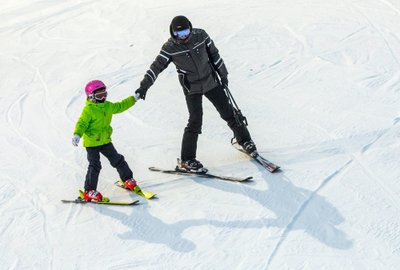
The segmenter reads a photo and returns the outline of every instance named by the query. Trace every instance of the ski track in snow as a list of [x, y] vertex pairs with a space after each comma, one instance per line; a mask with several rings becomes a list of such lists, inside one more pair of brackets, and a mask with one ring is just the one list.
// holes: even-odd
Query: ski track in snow
[[[389, 132], [393, 130], [392, 128], [379, 132], [375, 139], [362, 147], [359, 155], [355, 155], [348, 151], [351, 159], [341, 168], [336, 171], [331, 175], [322, 181], [319, 187], [311, 193], [311, 194], [303, 203], [293, 217], [288, 225], [284, 228], [281, 236], [268, 258], [265, 269], [268, 269], [279, 250], [282, 244], [291, 230], [291, 229], [302, 213], [314, 196], [316, 194], [320, 191], [335, 177], [341, 172], [349, 169], [350, 165], [355, 164], [361, 166], [368, 176], [377, 183], [390, 199], [395, 207], [400, 211], [400, 200], [395, 196], [391, 190], [387, 189], [380, 179], [363, 163], [360, 157], [364, 154], [377, 142]], [[385, 43], [388, 50], [399, 67], [400, 64], [389, 43], [382, 32], [378, 29], [366, 15], [357, 8], [358, 12], [367, 20], [371, 27], [379, 33]], [[273, 86], [273, 89], [294, 77], [301, 69], [305, 69], [307, 65], [311, 65], [311, 62], [300, 67], [297, 65], [295, 69]], [[340, 42], [344, 42], [356, 34], [367, 28], [364, 26], [343, 38]], [[301, 42], [304, 51], [305, 46], [305, 42], [302, 37], [298, 36], [295, 32], [290, 29], [287, 30], [298, 40]], [[317, 129], [321, 130], [332, 139], [336, 139], [332, 135], [323, 128], [317, 125]], [[399, 11], [390, 5], [390, 7], [396, 11], [399, 15]], [[383, 2], [389, 6], [388, 1], [380, 1]], [[315, 128], [316, 124], [311, 123]], [[309, 124], [311, 122], [305, 121]], [[352, 3], [351, 6], [355, 7]]]
[[[400, 62], [396, 55], [395, 54], [390, 44], [387, 39], [383, 33], [362, 10], [357, 4], [354, 4], [347, 0], [346, 2], [351, 6], [358, 11], [358, 13], [362, 15], [373, 29], [377, 31], [381, 37], [385, 44], [388, 50], [393, 58], [397, 64], [398, 67], [400, 67]], [[393, 5], [389, 4], [388, 2], [383, 0], [378, 0], [388, 6], [393, 10], [395, 10], [398, 15], [400, 15], [397, 9], [394, 9]]]
[[[48, 269], [52, 269], [54, 253], [54, 245], [48, 231], [48, 222], [47, 217], [45, 212], [42, 208], [40, 203], [35, 196], [30, 196], [29, 191], [35, 191], [34, 187], [28, 184], [22, 188], [15, 184], [11, 179], [7, 179], [8, 186], [16, 189], [15, 195], [12, 197], [7, 199], [5, 207], [4, 209], [11, 208], [13, 203], [18, 203], [25, 206], [29, 214], [34, 215], [36, 212], [41, 218], [41, 227], [42, 233], [45, 242], [41, 248], [47, 251], [47, 259]], [[14, 226], [11, 224], [17, 223], [13, 225], [19, 225], [17, 220], [14, 218], [8, 222], [10, 224], [5, 224], [4, 231], [0, 233], [0, 237], [4, 232], [5, 230], [9, 229], [9, 226]], [[18, 259], [15, 263], [15, 268], [19, 265]], [[6, 192], [9, 194], [10, 190], [6, 188]], [[28, 226], [36, 226], [35, 224], [31, 224]]]
[[[391, 200], [398, 210], [400, 210], [400, 199], [394, 195], [392, 191], [386, 188], [385, 186], [379, 178], [375, 176], [375, 174], [364, 164], [362, 160], [362, 156], [369, 150], [382, 138], [389, 133], [394, 131], [398, 131], [398, 127], [394, 126], [388, 129], [379, 131], [375, 138], [369, 143], [361, 147], [359, 154], [353, 154], [353, 151], [345, 149], [352, 161], [356, 161], [356, 163], [362, 167], [362, 168], [367, 174], [372, 179], [376, 182]], [[322, 127], [308, 121], [305, 121], [309, 124], [315, 127], [323, 132], [328, 135], [330, 139], [337, 139]]]
[[[393, 130], [391, 129], [380, 132], [372, 142], [362, 147], [360, 154], [356, 155], [348, 152], [350, 159], [340, 168], [324, 179], [318, 187], [314, 191], [310, 193], [309, 197], [305, 199], [291, 219], [290, 221], [284, 229], [279, 239], [273, 249], [270, 255], [268, 256], [266, 266], [265, 264], [265, 269], [269, 269], [273, 261], [280, 249], [283, 243], [287, 238], [293, 227], [296, 222], [302, 214], [314, 197], [317, 194], [335, 178], [340, 177], [340, 175], [345, 174], [351, 167], [355, 165], [359, 165], [374, 182], [377, 183], [384, 192], [393, 203], [394, 206], [400, 211], [400, 201], [391, 190], [387, 189], [380, 179], [362, 162], [361, 156], [366, 152], [381, 138], [386, 134]], [[333, 136], [329, 134], [324, 130], [331, 138]], [[318, 129], [322, 129], [320, 126]]]
[[[396, 195], [383, 184], [379, 177], [376, 176], [369, 167], [364, 164], [362, 160], [362, 155], [366, 153], [376, 143], [383, 137], [394, 130], [397, 131], [398, 129], [394, 127], [389, 129], [380, 131], [374, 139], [369, 143], [361, 147], [360, 154], [353, 154], [352, 151], [346, 151], [349, 156], [350, 160], [346, 162], [343, 166], [334, 172], [329, 176], [321, 182], [321, 183], [300, 206], [298, 210], [284, 229], [282, 234], [280, 238], [273, 249], [267, 260], [266, 264], [265, 269], [268, 269], [283, 243], [292, 229], [294, 225], [315, 195], [319, 192], [330, 182], [341, 174], [343, 174], [351, 168], [351, 166], [358, 165], [360, 166], [374, 183], [377, 183], [384, 192], [392, 202], [395, 207], [400, 211], [400, 201]], [[326, 134], [332, 139], [336, 138], [323, 128], [320, 126], [310, 122], [303, 119], [301, 119], [308, 124], [322, 131]], [[394, 126], [397, 122], [394, 120]]]
[[[6, 116], [6, 122], [20, 139], [40, 152], [49, 157], [69, 166], [77, 168], [78, 167], [69, 162], [66, 162], [65, 159], [61, 158], [57, 156], [50, 150], [36, 143], [29, 138], [29, 136], [23, 134], [23, 132], [21, 129], [21, 124], [25, 115], [30, 113], [24, 111], [24, 102], [29, 95], [32, 94], [32, 90], [19, 95], [15, 100], [7, 109], [5, 114]], [[42, 101], [41, 107], [44, 108], [47, 113], [44, 115], [47, 117], [52, 114], [49, 109], [44, 98]], [[43, 83], [44, 93], [45, 96], [48, 91], [42, 78], [40, 80]], [[40, 72], [36, 69], [38, 75], [36, 75], [40, 77]], [[14, 119], [13, 115], [17, 114], [17, 119]], [[50, 130], [58, 130], [58, 128], [53, 128]], [[49, 121], [51, 121], [49, 117]]]
[[293, 226], [296, 222], [307, 206], [316, 194], [320, 191], [330, 182], [336, 177], [337, 177], [342, 173], [346, 171], [349, 166], [353, 161], [351, 160], [346, 163], [340, 168], [334, 172], [322, 181], [321, 183], [309, 196], [300, 206], [298, 210], [292, 218], [289, 223], [283, 230], [283, 232], [279, 240], [273, 249], [270, 255], [269, 256], [266, 264], [265, 269], [268, 269], [282, 244], [285, 240], [290, 232]]

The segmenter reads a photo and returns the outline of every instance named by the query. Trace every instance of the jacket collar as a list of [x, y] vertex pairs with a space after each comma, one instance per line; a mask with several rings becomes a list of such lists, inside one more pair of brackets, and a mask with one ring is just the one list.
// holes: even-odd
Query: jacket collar
[[104, 107], [104, 104], [105, 106], [106, 101], [102, 103], [96, 103], [90, 100], [86, 100], [86, 105], [90, 106], [103, 107]]

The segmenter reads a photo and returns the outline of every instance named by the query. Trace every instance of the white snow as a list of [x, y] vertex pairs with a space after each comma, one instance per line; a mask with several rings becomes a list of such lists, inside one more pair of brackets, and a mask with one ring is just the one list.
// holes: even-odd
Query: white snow
[[[400, 259], [400, 167], [400, 0], [306, 0], [300, 1], [176, 0], [154, 1], [102, 0], [98, 1], [2, 0], [0, 4], [0, 172], [0, 269], [313, 269], [399, 269]], [[183, 94], [173, 64], [163, 72], [148, 93], [147, 98], [113, 120], [115, 147], [125, 156], [142, 188], [158, 194], [159, 200], [145, 201], [134, 207], [62, 204], [60, 199], [73, 199], [83, 185], [87, 166], [85, 148], [71, 145], [72, 131], [85, 101], [83, 89], [87, 81], [101, 78], [109, 87], [109, 100], [117, 101], [134, 93], [147, 69], [169, 36], [168, 28], [172, 17], [182, 14], [188, 16], [195, 27], [204, 28], [214, 40], [228, 68], [231, 91], [249, 122], [249, 128], [260, 152], [283, 168], [283, 172], [272, 175], [230, 146], [231, 132], [208, 101], [204, 101], [204, 128], [199, 141], [198, 158], [215, 174], [255, 177], [253, 182], [241, 184], [201, 178], [168, 175], [148, 171], [149, 166], [173, 168], [180, 153], [181, 138], [188, 116]], [[113, 185], [119, 176], [103, 156], [98, 190], [115, 201], [128, 201], [139, 198]]]

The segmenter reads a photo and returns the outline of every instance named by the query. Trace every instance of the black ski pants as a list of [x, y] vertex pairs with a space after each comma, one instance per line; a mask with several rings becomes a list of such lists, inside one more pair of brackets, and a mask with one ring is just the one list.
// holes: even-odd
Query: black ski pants
[[112, 143], [107, 144], [95, 147], [86, 147], [87, 153], [87, 157], [89, 164], [85, 182], [85, 190], [97, 190], [98, 179], [101, 168], [100, 153], [104, 155], [109, 161], [112, 167], [116, 168], [119, 174], [120, 179], [124, 181], [133, 177], [133, 174], [127, 163], [122, 155], [118, 153]]
[[[195, 94], [189, 95], [186, 95], [186, 102], [189, 113], [189, 119], [183, 135], [181, 153], [181, 160], [185, 161], [196, 158], [198, 135], [201, 134], [202, 122], [203, 115], [202, 100], [203, 94]], [[248, 130], [245, 125], [238, 125], [235, 119], [232, 106], [229, 102], [229, 100], [222, 86], [218, 86], [204, 94], [208, 100], [212, 103], [219, 113], [221, 118], [227, 122], [239, 144], [241, 144], [252, 139], [251, 138]]]

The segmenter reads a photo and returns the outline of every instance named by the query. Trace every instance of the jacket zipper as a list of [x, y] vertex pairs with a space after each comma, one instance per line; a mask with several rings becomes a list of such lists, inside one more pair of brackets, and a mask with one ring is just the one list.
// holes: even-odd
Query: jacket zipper
[[[188, 54], [189, 54], [189, 59], [190, 57], [192, 61], [194, 66], [195, 66], [196, 71], [198, 79], [199, 82], [200, 80], [200, 75], [198, 67], [194, 58], [192, 55], [192, 50], [190, 50]], [[201, 90], [202, 93], [203, 91], [203, 86], [200, 82]]]

